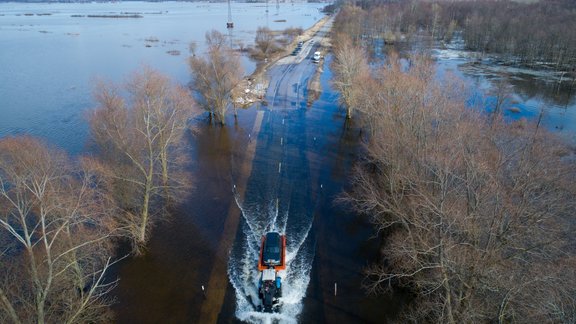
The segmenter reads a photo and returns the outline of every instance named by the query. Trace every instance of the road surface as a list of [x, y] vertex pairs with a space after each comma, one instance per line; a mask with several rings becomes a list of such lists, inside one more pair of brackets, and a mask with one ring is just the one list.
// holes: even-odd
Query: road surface
[[[268, 143], [267, 138], [259, 139], [259, 134], [262, 128], [272, 128], [274, 133], [284, 139], [286, 128], [282, 127], [281, 135], [277, 133], [279, 129], [267, 124], [270, 120], [269, 113], [279, 109], [307, 108], [307, 88], [309, 79], [314, 75], [318, 64], [312, 62], [313, 53], [317, 51], [323, 37], [327, 37], [332, 24], [332, 18], [310, 39], [305, 41], [300, 52], [295, 56], [290, 55], [279, 60], [268, 69], [269, 85], [265, 98], [268, 112], [258, 111], [255, 123], [250, 134], [251, 140], [247, 148], [241, 167], [243, 176], [236, 183], [238, 195], [243, 200], [247, 188], [253, 165], [258, 158], [259, 153], [256, 147], [258, 146], [266, 152], [273, 143]], [[238, 230], [241, 214], [236, 206], [231, 206], [224, 227], [214, 263], [206, 289], [206, 299], [201, 308], [199, 323], [213, 323], [217, 322], [224, 304], [226, 292], [230, 286], [228, 282], [226, 257]], [[309, 178], [305, 175], [302, 181], [308, 182]], [[263, 119], [264, 114], [269, 117]]]
[[281, 59], [272, 66], [268, 71], [268, 75], [270, 80], [266, 95], [266, 99], [271, 109], [296, 108], [306, 108], [307, 104], [307, 86], [317, 67], [317, 63], [314, 63], [312, 59], [313, 53], [318, 50], [323, 37], [327, 37], [332, 25], [332, 19], [330, 19], [324, 25], [311, 39], [303, 43], [302, 50], [295, 56], [288, 56]]

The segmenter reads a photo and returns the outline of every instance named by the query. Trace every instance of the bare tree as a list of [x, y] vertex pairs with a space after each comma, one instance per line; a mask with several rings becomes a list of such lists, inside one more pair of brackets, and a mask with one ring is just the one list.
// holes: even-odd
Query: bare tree
[[228, 42], [226, 40], [226, 36], [218, 31], [214, 29], [213, 30], [206, 32], [205, 37], [206, 44], [210, 51], [211, 50], [229, 50], [231, 49], [227, 46]]
[[189, 62], [192, 74], [192, 91], [196, 94], [196, 98], [201, 107], [203, 108], [216, 118], [223, 125], [225, 125], [225, 116], [231, 100], [231, 95], [232, 91], [242, 79], [243, 75], [243, 71], [238, 54], [230, 49], [223, 40], [223, 35], [216, 31], [207, 32], [206, 38], [208, 49], [206, 58], [198, 56], [191, 57]]
[[[382, 34], [392, 36], [399, 32], [406, 36], [403, 40], [410, 40], [412, 34], [425, 32], [434, 39], [450, 41], [455, 31], [459, 31], [467, 48], [478, 52], [499, 54], [501, 58], [513, 63], [520, 63], [524, 65], [543, 66], [565, 71], [573, 70], [576, 56], [575, 33], [567, 32], [576, 28], [576, 15], [574, 11], [574, 2], [569, 0], [529, 2], [520, 1], [374, 1], [361, 3], [362, 8], [348, 5], [342, 7], [335, 20], [333, 30], [347, 33], [355, 43], [372, 41]], [[395, 37], [384, 36], [385, 41]]]
[[503, 77], [495, 82], [492, 89], [489, 92], [492, 101], [490, 106], [492, 106], [493, 121], [497, 119], [502, 117], [504, 108], [508, 105], [511, 99], [512, 93], [512, 88], [507, 77]]
[[0, 269], [3, 273], [0, 283], [0, 321], [19, 323], [55, 323], [101, 322], [111, 320], [108, 306], [111, 300], [107, 295], [116, 283], [106, 280], [105, 275], [111, 263], [112, 247], [111, 243], [116, 227], [112, 215], [116, 211], [107, 193], [90, 172], [73, 166], [62, 152], [47, 147], [38, 140], [28, 137], [0, 139], [0, 236], [4, 242], [11, 242], [0, 252]]
[[256, 33], [255, 42], [256, 48], [259, 52], [258, 57], [264, 58], [268, 58], [270, 54], [276, 51], [277, 49], [276, 39], [274, 33], [269, 28], [265, 27], [258, 27]]
[[351, 39], [345, 35], [340, 35], [335, 42], [334, 57], [333, 67], [334, 75], [334, 88], [339, 91], [342, 104], [346, 107], [346, 118], [351, 118], [355, 107], [358, 103], [359, 98], [356, 89], [361, 86], [361, 80], [369, 74], [369, 70], [365, 54], [361, 47], [353, 45]]
[[189, 51], [191, 55], [191, 56], [195, 56], [196, 55], [197, 47], [197, 43], [195, 42], [191, 42], [189, 45]]
[[[169, 79], [155, 71], [146, 68], [143, 73], [135, 74], [128, 85], [128, 88], [132, 96], [135, 110], [143, 112], [147, 118], [149, 118], [156, 129], [157, 142], [159, 154], [159, 159], [161, 164], [162, 184], [166, 189], [170, 187], [169, 165], [172, 159], [178, 161], [174, 151], [182, 142], [183, 136], [188, 128], [188, 121], [199, 113], [194, 102], [186, 89], [180, 86], [175, 86], [171, 85]], [[171, 157], [169, 153], [173, 153]]]
[[399, 62], [390, 62], [377, 74], [370, 89], [377, 91], [371, 103], [381, 111], [372, 115], [376, 129], [367, 147], [367, 162], [356, 169], [354, 175], [355, 190], [345, 198], [356, 210], [369, 216], [380, 233], [389, 233], [382, 249], [382, 261], [367, 268], [366, 288], [375, 294], [399, 285], [411, 289], [417, 297], [403, 319], [413, 322], [427, 321], [452, 323], [469, 322], [512, 322], [519, 318], [524, 322], [559, 321], [574, 315], [574, 273], [564, 268], [552, 271], [558, 265], [567, 265], [574, 261], [573, 253], [567, 251], [569, 218], [576, 207], [574, 181], [576, 169], [565, 161], [562, 147], [541, 131], [536, 132], [531, 125], [504, 125], [501, 120], [492, 121], [466, 107], [463, 92], [457, 83], [447, 80], [441, 85], [433, 81], [433, 72], [426, 60], [414, 58], [408, 70], [401, 69]]
[[296, 28], [297, 27], [289, 27], [282, 31], [282, 34], [288, 37], [290, 42], [291, 42], [297, 37], [303, 34], [304, 30], [300, 27]]
[[338, 33], [343, 33], [347, 34], [355, 45], [359, 45], [360, 40], [365, 31], [363, 30], [366, 13], [360, 7], [349, 5], [345, 5], [339, 12], [334, 21], [333, 32]]
[[183, 161], [179, 155], [178, 149], [186, 129], [188, 120], [195, 115], [194, 103], [187, 91], [181, 87], [170, 84], [169, 79], [146, 67], [142, 73], [136, 73], [126, 87], [130, 96], [129, 104], [120, 96], [118, 87], [101, 83], [94, 93], [99, 106], [90, 114], [90, 121], [92, 138], [100, 154], [99, 164], [92, 160], [94, 166], [102, 175], [114, 179], [115, 197], [125, 211], [123, 221], [134, 244], [135, 252], [140, 252], [148, 238], [150, 227], [157, 213], [153, 209], [158, 210], [162, 204], [158, 199], [164, 194], [165, 199], [169, 191], [187, 185], [185, 176], [173, 172], [182, 171]]

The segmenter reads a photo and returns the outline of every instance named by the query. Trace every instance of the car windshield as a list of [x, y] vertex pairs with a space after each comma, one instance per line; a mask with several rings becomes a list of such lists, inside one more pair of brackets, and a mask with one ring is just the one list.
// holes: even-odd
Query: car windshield
[[264, 249], [264, 259], [268, 262], [279, 263], [281, 256], [280, 257], [281, 250], [280, 241], [280, 237], [279, 233], [274, 232], [266, 233], [266, 237]]

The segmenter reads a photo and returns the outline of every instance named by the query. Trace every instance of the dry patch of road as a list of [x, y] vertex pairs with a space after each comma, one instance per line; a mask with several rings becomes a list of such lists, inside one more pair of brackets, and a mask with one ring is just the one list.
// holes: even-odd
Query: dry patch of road
[[[327, 49], [330, 45], [329, 33], [325, 33], [322, 37], [318, 36], [318, 32], [325, 27], [326, 23], [331, 21], [331, 17], [327, 16], [321, 19], [315, 24], [300, 35], [283, 51], [277, 53], [267, 61], [259, 63], [257, 68], [253, 74], [243, 79], [232, 92], [232, 99], [235, 106], [244, 107], [263, 100], [269, 83], [266, 73], [271, 66], [277, 64], [287, 64], [300, 63], [307, 55], [315, 42], [320, 44], [321, 48]], [[290, 55], [291, 51], [299, 42], [303, 42], [302, 49], [299, 54], [294, 56]]]

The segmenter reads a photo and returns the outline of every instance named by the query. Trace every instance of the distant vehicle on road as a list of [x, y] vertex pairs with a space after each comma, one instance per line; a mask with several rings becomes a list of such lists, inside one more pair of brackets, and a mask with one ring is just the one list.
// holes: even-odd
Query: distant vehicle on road
[[317, 51], [316, 51], [313, 56], [313, 58], [312, 58], [314, 63], [318, 63], [320, 61], [321, 57], [321, 52]]

